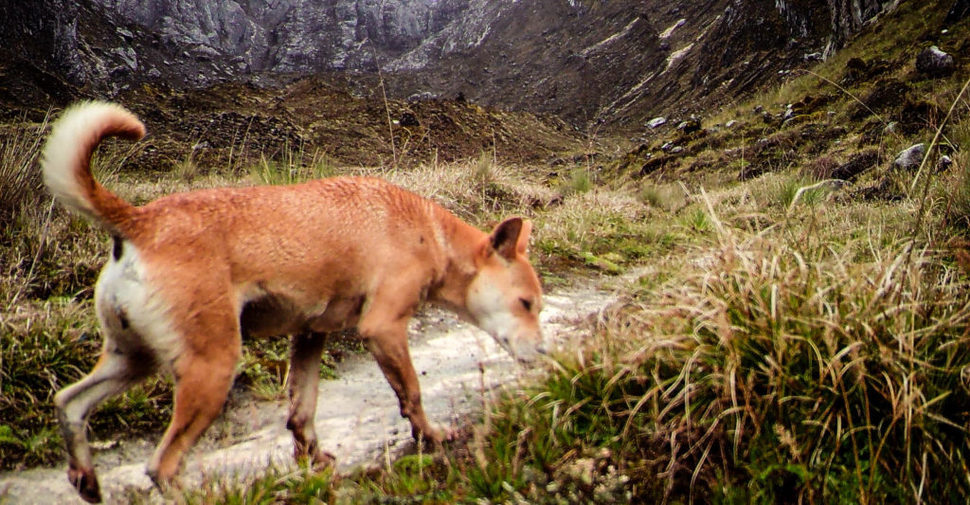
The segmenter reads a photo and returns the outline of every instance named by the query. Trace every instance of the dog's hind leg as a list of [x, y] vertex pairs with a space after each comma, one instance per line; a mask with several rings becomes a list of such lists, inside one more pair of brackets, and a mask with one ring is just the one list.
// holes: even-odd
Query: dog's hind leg
[[61, 430], [68, 454], [69, 460], [68, 478], [84, 500], [94, 503], [101, 501], [100, 489], [94, 469], [86, 435], [86, 423], [88, 415], [96, 406], [109, 397], [122, 392], [151, 373], [155, 368], [153, 358], [146, 354], [127, 354], [117, 347], [109, 335], [106, 339], [99, 361], [89, 375], [78, 382], [58, 392], [54, 399], [57, 410]]
[[314, 423], [319, 381], [319, 367], [326, 335], [322, 333], [311, 333], [294, 335], [291, 339], [291, 354], [289, 375], [289, 386], [290, 408], [287, 424], [287, 428], [292, 431], [294, 439], [294, 455], [297, 460], [308, 457], [316, 465], [329, 465], [335, 458], [319, 448]]
[[220, 310], [210, 307], [205, 313], [195, 316], [196, 324], [182, 326], [191, 334], [196, 334], [197, 338], [185, 341], [197, 342], [195, 346], [186, 346], [176, 360], [173, 367], [175, 378], [174, 412], [170, 423], [148, 465], [147, 473], [160, 488], [170, 483], [179, 470], [184, 455], [221, 412], [233, 380], [235, 368], [241, 352], [241, 340], [238, 323], [231, 308]]

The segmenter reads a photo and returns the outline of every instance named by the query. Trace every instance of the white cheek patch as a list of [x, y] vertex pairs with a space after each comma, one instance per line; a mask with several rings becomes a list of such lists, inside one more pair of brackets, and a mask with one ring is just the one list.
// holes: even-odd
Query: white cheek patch
[[468, 308], [480, 328], [486, 331], [504, 347], [508, 348], [509, 340], [516, 332], [518, 321], [509, 309], [504, 294], [501, 289], [484, 279], [483, 279], [476, 282], [468, 296]]

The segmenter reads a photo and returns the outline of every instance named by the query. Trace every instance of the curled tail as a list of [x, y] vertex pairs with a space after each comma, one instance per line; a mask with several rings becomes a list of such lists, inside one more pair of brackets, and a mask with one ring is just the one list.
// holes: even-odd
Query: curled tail
[[135, 209], [132, 205], [106, 189], [93, 179], [90, 164], [92, 153], [104, 137], [115, 136], [136, 141], [145, 135], [145, 127], [136, 116], [119, 105], [104, 102], [86, 101], [69, 106], [53, 125], [51, 133], [43, 149], [41, 161], [44, 182], [57, 201], [71, 209], [87, 216], [115, 233], [121, 233], [122, 225]]

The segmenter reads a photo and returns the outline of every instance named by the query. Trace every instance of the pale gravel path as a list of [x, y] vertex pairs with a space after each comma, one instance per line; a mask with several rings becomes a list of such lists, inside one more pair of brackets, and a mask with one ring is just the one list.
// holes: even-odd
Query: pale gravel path
[[[419, 374], [426, 413], [433, 423], [454, 425], [459, 417], [481, 410], [483, 384], [487, 390], [515, 382], [523, 371], [486, 334], [441, 312], [431, 310], [414, 319], [410, 329], [412, 359]], [[411, 441], [409, 424], [399, 416], [396, 398], [374, 361], [367, 355], [353, 356], [338, 366], [338, 380], [321, 381], [316, 422], [321, 447], [335, 455], [341, 471], [380, 460], [383, 453], [405, 447]], [[286, 406], [285, 402], [244, 400], [229, 408], [190, 454], [180, 476], [184, 485], [196, 485], [204, 478], [221, 475], [259, 473], [271, 463], [281, 468], [292, 468], [292, 439], [285, 427]], [[615, 291], [604, 286], [624, 283], [616, 278], [584, 282], [574, 287], [555, 290], [545, 295], [542, 316], [544, 332], [556, 342], [575, 333], [575, 322], [601, 311], [617, 298]], [[153, 486], [143, 470], [156, 440], [122, 441], [117, 447], [95, 452], [95, 462], [106, 503], [126, 503], [127, 492], [142, 494]], [[66, 480], [66, 464], [51, 468], [40, 468], [0, 474], [0, 504], [83, 504]], [[151, 495], [159, 501], [155, 491]]]

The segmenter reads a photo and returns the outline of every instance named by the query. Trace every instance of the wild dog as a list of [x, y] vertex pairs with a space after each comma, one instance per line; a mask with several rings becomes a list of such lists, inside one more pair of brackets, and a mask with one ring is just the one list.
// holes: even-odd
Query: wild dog
[[483, 329], [516, 358], [529, 361], [544, 350], [538, 316], [542, 306], [541, 286], [526, 253], [532, 224], [518, 217], [508, 218], [486, 234], [427, 199], [376, 178], [340, 177], [294, 185], [211, 189], [168, 195], [138, 208], [104, 188], [92, 176], [90, 162], [93, 151], [109, 135], [138, 141], [146, 129], [132, 113], [115, 104], [85, 101], [67, 109], [56, 122], [42, 152], [42, 177], [57, 201], [106, 228], [114, 238], [111, 254], [97, 281], [94, 297], [104, 339], [100, 360], [88, 376], [56, 393], [55, 400], [69, 461], [68, 479], [86, 501], [99, 502], [101, 495], [86, 437], [86, 420], [94, 406], [160, 370], [174, 375], [174, 411], [169, 425], [147, 466], [147, 474], [162, 487], [176, 477], [185, 453], [222, 410], [241, 351], [241, 335], [292, 335], [289, 381], [290, 405], [287, 426], [293, 433], [295, 455], [326, 465], [334, 458], [318, 447], [313, 421], [317, 401], [318, 369], [326, 333], [356, 327], [398, 397], [401, 415], [411, 422], [413, 436], [440, 443], [446, 436], [428, 422], [422, 408], [418, 381], [408, 352], [407, 322], [423, 300], [440, 304]]

